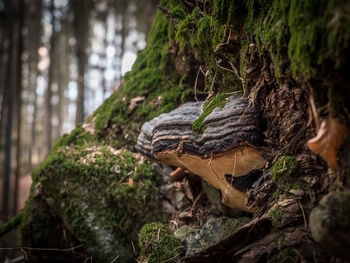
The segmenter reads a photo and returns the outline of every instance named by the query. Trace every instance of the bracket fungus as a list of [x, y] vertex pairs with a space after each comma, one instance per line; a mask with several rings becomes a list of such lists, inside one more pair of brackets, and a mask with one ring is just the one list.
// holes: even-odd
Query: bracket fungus
[[257, 171], [265, 166], [266, 160], [262, 157], [259, 147], [262, 143], [262, 136], [259, 126], [259, 117], [254, 107], [250, 106], [246, 98], [237, 95], [227, 98], [225, 106], [215, 108], [204, 120], [205, 130], [202, 134], [192, 130], [192, 123], [199, 118], [202, 113], [204, 102], [189, 102], [168, 113], [162, 114], [143, 125], [135, 148], [142, 154], [154, 161], [183, 168], [199, 176], [206, 181], [222, 191], [222, 203], [228, 206], [250, 212], [253, 210], [245, 205], [247, 185], [251, 185], [256, 179]]

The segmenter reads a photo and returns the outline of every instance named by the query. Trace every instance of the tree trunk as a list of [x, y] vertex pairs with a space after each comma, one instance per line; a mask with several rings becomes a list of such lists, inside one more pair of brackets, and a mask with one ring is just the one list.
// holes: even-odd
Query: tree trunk
[[33, 107], [33, 117], [30, 130], [29, 155], [29, 170], [33, 170], [33, 155], [37, 147], [37, 137], [36, 130], [38, 110], [38, 97], [36, 89], [37, 87], [37, 78], [39, 74], [38, 67], [38, 54], [37, 50], [39, 49], [41, 42], [40, 38], [34, 37], [42, 34], [42, 27], [41, 23], [42, 11], [42, 0], [37, 0], [33, 3], [33, 7], [35, 4], [35, 10], [31, 9], [30, 20], [28, 18], [28, 24], [31, 23], [31, 26], [28, 25], [29, 33], [28, 35], [29, 57], [30, 62], [29, 67], [29, 84], [31, 92], [34, 94], [34, 99], [32, 103]]
[[78, 78], [77, 82], [78, 86], [78, 92], [76, 114], [76, 125], [84, 121], [84, 115], [85, 83], [84, 85], [85, 77], [85, 69], [87, 61], [87, 57], [86, 50], [88, 38], [89, 26], [90, 1], [88, 0], [83, 1], [79, 0], [73, 1], [74, 21], [74, 25], [76, 40], [76, 48], [78, 64]]
[[125, 42], [127, 35], [128, 31], [127, 14], [128, 6], [128, 2], [123, 0], [119, 2], [118, 3], [115, 7], [116, 14], [120, 16], [121, 18], [121, 29], [119, 32], [115, 32], [120, 35], [121, 39], [120, 48], [119, 52], [116, 52], [115, 65], [115, 83], [117, 86], [121, 79], [122, 75], [122, 61], [125, 50]]
[[8, 1], [8, 9], [9, 13], [8, 20], [8, 42], [9, 40], [8, 49], [8, 53], [6, 75], [6, 79], [7, 97], [8, 101], [7, 106], [7, 117], [5, 137], [5, 150], [4, 171], [2, 195], [2, 215], [5, 220], [9, 217], [9, 208], [10, 186], [11, 162], [11, 152], [12, 130], [13, 106], [13, 87], [12, 78], [13, 74], [12, 70], [13, 64], [13, 41], [14, 19], [14, 12], [13, 8], [12, 1]]
[[22, 68], [23, 41], [22, 30], [24, 26], [24, 0], [19, 0], [19, 20], [18, 29], [17, 34], [18, 32], [17, 42], [18, 40], [17, 49], [17, 63], [16, 68], [17, 72], [16, 85], [17, 94], [16, 98], [17, 102], [16, 104], [17, 108], [17, 134], [16, 157], [16, 167], [14, 185], [14, 191], [13, 196], [14, 194], [13, 205], [13, 215], [17, 214], [18, 200], [18, 190], [19, 180], [21, 175], [22, 159], [22, 154], [21, 150], [22, 142], [21, 134], [22, 126], [22, 96], [21, 98], [22, 92]]
[[55, 44], [56, 39], [55, 24], [55, 17], [54, 10], [55, 12], [54, 0], [51, 0], [51, 5], [50, 9], [51, 13], [51, 17], [52, 33], [50, 41], [50, 62], [48, 74], [48, 82], [45, 99], [45, 108], [46, 112], [45, 125], [45, 140], [46, 155], [48, 155], [50, 151], [52, 143], [52, 113], [53, 111], [51, 102], [52, 94], [52, 88], [53, 76], [55, 64]]

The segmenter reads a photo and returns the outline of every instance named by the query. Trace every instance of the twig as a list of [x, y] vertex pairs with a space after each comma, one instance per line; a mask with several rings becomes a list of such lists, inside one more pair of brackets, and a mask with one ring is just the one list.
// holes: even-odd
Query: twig
[[236, 122], [239, 124], [241, 120], [244, 116], [248, 109], [249, 109], [251, 105], [249, 102], [249, 104], [246, 108], [242, 115], [240, 117], [238, 121]]
[[[222, 46], [227, 45], [229, 42], [231, 35], [231, 33], [232, 31], [230, 27], [229, 35], [225, 43], [221, 43], [217, 45], [214, 51], [214, 53]], [[226, 30], [226, 24], [225, 26], [225, 32]]]
[[216, 63], [218, 67], [224, 70], [228, 71], [232, 73], [235, 73], [233, 70], [226, 68], [220, 65], [218, 61], [216, 59]]
[[236, 68], [233, 64], [232, 62], [228, 61], [228, 62], [232, 68], [239, 80], [241, 80], [242, 83], [244, 83], [244, 79], [240, 77]]
[[196, 102], [198, 102], [197, 96], [197, 92], [196, 92], [197, 90], [196, 86], [197, 88], [197, 83], [199, 75], [200, 69], [202, 67], [199, 67], [197, 73], [194, 85], [194, 93], [195, 97], [194, 95]]
[[299, 201], [298, 202], [298, 203], [301, 209], [304, 221], [305, 230], [307, 227], [307, 223], [305, 213], [303, 207]]
[[12, 263], [23, 262], [25, 260], [27, 263], [27, 257], [26, 259], [24, 255], [21, 255], [21, 256], [14, 258], [10, 259], [6, 258], [7, 259], [3, 262], [6, 263]]
[[136, 251], [133, 241], [131, 241], [132, 247], [135, 254], [136, 252]]
[[80, 245], [78, 246], [77, 246], [65, 249], [53, 248], [41, 248], [23, 247], [5, 248], [0, 248], [0, 251], [5, 250], [5, 251], [8, 250], [25, 250], [42, 251], [53, 251], [64, 252], [68, 252], [74, 250], [78, 248], [82, 247], [84, 246]]
[[220, 65], [218, 61], [216, 59], [216, 63], [218, 67], [222, 69], [230, 72], [236, 75], [238, 79], [242, 82], [242, 84], [244, 83], [244, 79], [240, 77], [237, 70], [233, 64], [229, 61], [228, 62], [230, 65], [232, 69], [233, 70], [224, 67]]
[[167, 8], [163, 6], [159, 5], [156, 7], [164, 13], [168, 15], [169, 15], [170, 9]]
[[[297, 254], [301, 261], [303, 258], [303, 257], [299, 251], [297, 249], [293, 248], [292, 248], [295, 253]], [[298, 260], [297, 258], [295, 262], [299, 261]]]
[[161, 240], [160, 239], [160, 227], [158, 230], [157, 237], [157, 241]]
[[27, 253], [26, 253], [24, 249], [21, 249], [21, 250], [25, 257], [25, 261], [29, 260], [28, 259]]
[[[159, 263], [164, 263], [174, 260], [175, 259], [177, 259], [175, 258], [179, 256], [178, 252], [176, 255], [168, 259], [162, 261]], [[179, 249], [179, 248], [183, 248], [183, 246], [178, 246], [180, 247], [177, 247], [171, 251], [175, 251]]]
[[160, 263], [164, 263], [175, 260], [179, 255], [177, 253], [176, 255], [166, 260], [161, 261]]
[[110, 263], [114, 263], [120, 256], [118, 255], [117, 257], [113, 259]]
[[316, 131], [318, 131], [320, 126], [320, 123], [316, 107], [315, 105], [313, 93], [311, 93], [309, 97], [309, 100], [311, 107], [314, 119], [315, 119], [316, 129]]
[[196, 198], [190, 210], [191, 210], [191, 213], [194, 208], [196, 204], [200, 198], [202, 194], [202, 190], [200, 193]]

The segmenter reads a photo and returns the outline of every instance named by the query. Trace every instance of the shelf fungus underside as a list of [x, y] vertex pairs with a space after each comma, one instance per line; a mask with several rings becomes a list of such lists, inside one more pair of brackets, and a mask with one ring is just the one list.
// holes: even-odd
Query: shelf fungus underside
[[262, 143], [262, 136], [260, 128], [258, 115], [253, 106], [249, 106], [248, 100], [237, 95], [228, 98], [224, 108], [216, 107], [204, 120], [205, 130], [202, 134], [192, 130], [192, 124], [201, 115], [204, 102], [189, 102], [168, 113], [162, 114], [143, 125], [135, 148], [142, 154], [155, 161], [169, 165], [181, 167], [199, 176], [222, 191], [222, 202], [228, 206], [251, 212], [252, 208], [246, 207], [245, 202], [246, 196], [245, 192], [246, 188], [241, 185], [247, 185], [247, 180], [257, 180], [255, 171], [261, 169], [267, 163], [260, 153], [259, 148]]

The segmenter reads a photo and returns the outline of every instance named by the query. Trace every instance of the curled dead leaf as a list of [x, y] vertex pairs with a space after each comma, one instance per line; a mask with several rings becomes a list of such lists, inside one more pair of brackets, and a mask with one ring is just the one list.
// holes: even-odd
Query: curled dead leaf
[[132, 110], [137, 106], [137, 103], [144, 101], [146, 98], [143, 96], [138, 96], [132, 99], [131, 100], [129, 105], [129, 109]]
[[334, 119], [334, 118], [330, 117], [322, 122], [320, 128], [317, 133], [317, 136], [313, 138], [308, 141], [307, 146], [315, 153], [321, 156], [327, 163], [329, 167], [336, 171], [338, 166], [337, 161], [337, 152], [340, 147], [347, 132], [347, 127], [339, 123]]

